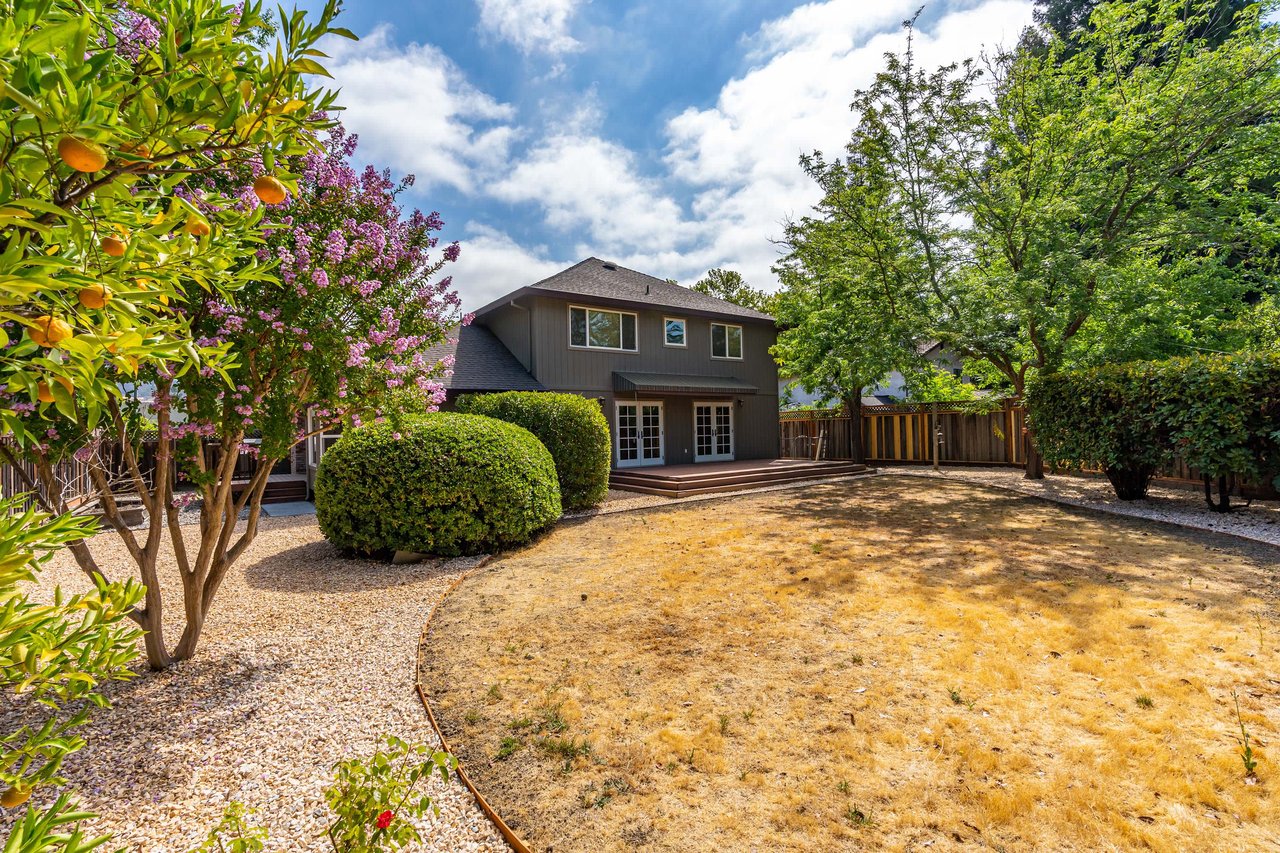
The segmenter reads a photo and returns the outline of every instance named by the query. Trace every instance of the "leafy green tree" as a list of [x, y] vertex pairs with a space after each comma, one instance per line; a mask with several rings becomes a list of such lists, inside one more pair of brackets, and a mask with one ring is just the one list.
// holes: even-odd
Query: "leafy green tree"
[[[1036, 22], [1049, 34], [1068, 44], [1074, 43], [1092, 27], [1090, 17], [1095, 9], [1102, 5], [1102, 0], [1037, 0], [1033, 15]], [[1213, 44], [1220, 44], [1236, 26], [1236, 17], [1250, 5], [1253, 0], [1216, 0], [1202, 21], [1197, 22], [1191, 34], [1194, 38], [1205, 39]]]
[[[1075, 45], [1054, 37], [1045, 51], [1020, 50], [927, 73], [916, 69], [911, 42], [854, 102], [860, 118], [844, 157], [830, 162], [815, 154], [802, 161], [824, 190], [824, 218], [877, 237], [864, 247], [848, 240], [848, 250], [876, 251], [879, 264], [867, 268], [876, 286], [867, 289], [881, 312], [900, 309], [903, 294], [916, 294], [934, 335], [967, 358], [986, 361], [1021, 396], [1031, 375], [1129, 356], [1160, 357], [1192, 346], [1229, 348], [1240, 341], [1222, 337], [1249, 292], [1270, 287], [1265, 273], [1278, 236], [1275, 196], [1252, 179], [1276, 173], [1280, 127], [1273, 107], [1280, 95], [1277, 28], [1262, 26], [1257, 6], [1242, 12], [1232, 33], [1217, 47], [1193, 36], [1215, 7], [1212, 2], [1149, 1], [1100, 5]], [[1042, 462], [1029, 441], [1027, 476], [1041, 477]]]
[[[303, 78], [319, 69], [309, 52], [314, 41], [327, 32], [337, 4], [330, 4], [317, 28], [308, 28], [297, 14], [283, 24], [288, 46], [266, 56], [242, 44], [261, 22], [255, 3], [241, 9], [209, 0], [141, 0], [131, 5], [93, 0], [8, 0], [0, 6], [0, 168], [0, 344], [0, 425], [5, 435], [2, 454], [10, 461], [63, 442], [54, 421], [75, 421], [90, 431], [122, 416], [119, 389], [147, 369], [223, 371], [230, 365], [223, 347], [203, 345], [191, 335], [190, 322], [172, 303], [186, 288], [226, 293], [253, 277], [257, 214], [237, 210], [214, 225], [174, 189], [176, 183], [228, 161], [286, 151], [308, 138], [312, 113], [333, 103], [330, 95], [309, 92]], [[0, 501], [0, 644], [4, 685], [26, 701], [30, 722], [0, 739], [0, 806], [19, 809], [39, 786], [57, 784], [60, 762], [84, 744], [74, 732], [104, 700], [98, 691], [101, 681], [127, 676], [140, 631], [158, 623], [158, 586], [152, 578], [111, 582], [95, 563], [86, 566], [95, 591], [38, 603], [28, 592], [39, 566], [56, 547], [83, 555], [94, 525], [69, 513], [47, 464], [36, 463], [40, 482], [27, 482], [45, 512], [23, 511], [19, 500]], [[42, 809], [31, 807], [10, 827], [6, 851], [80, 851], [98, 848], [106, 839], [85, 837], [69, 793]], [[143, 549], [159, 547], [153, 535]]]
[[691, 289], [719, 298], [737, 305], [769, 314], [770, 302], [770, 295], [763, 291], [750, 287], [738, 271], [716, 268], [708, 271], [707, 275], [693, 284]]
[[[917, 338], [920, 316], [912, 299], [907, 295], [887, 308], [877, 278], [868, 272], [868, 257], [858, 251], [859, 237], [846, 220], [830, 218], [806, 218], [787, 226], [789, 252], [775, 269], [784, 288], [774, 298], [774, 308], [780, 331], [773, 352], [784, 372], [795, 377], [805, 392], [821, 394], [823, 402], [838, 401], [851, 416], [850, 455], [856, 461], [866, 461], [862, 430], [862, 396], [865, 389], [876, 386], [888, 373], [918, 359]], [[819, 210], [831, 205], [860, 202], [862, 188], [854, 187], [828, 196]]]
[[915, 403], [944, 402], [967, 402], [977, 398], [975, 386], [962, 380], [948, 371], [927, 363], [916, 370], [910, 370], [904, 374], [904, 383], [908, 401]]
[[[412, 179], [397, 181], [371, 167], [361, 172], [350, 163], [356, 140], [334, 125], [306, 155], [277, 155], [276, 164], [297, 177], [286, 205], [283, 187], [260, 188], [265, 175], [259, 163], [227, 164], [198, 180], [177, 186], [212, 223], [244, 206], [261, 209], [262, 195], [274, 205], [262, 213], [252, 266], [276, 258], [275, 269], [246, 281], [233, 293], [190, 289], [173, 300], [202, 345], [224, 349], [231, 358], [221, 371], [209, 367], [177, 373], [167, 367], [141, 368], [143, 383], [122, 391], [125, 411], [141, 409], [145, 393], [157, 423], [155, 436], [141, 434], [138, 419], [122, 416], [95, 433], [82, 419], [54, 418], [53, 426], [61, 438], [29, 451], [44, 472], [71, 449], [86, 461], [104, 512], [144, 577], [154, 577], [159, 551], [147, 549], [122, 520], [118, 508], [125, 494], [136, 495], [151, 518], [152, 535], [169, 541], [181, 577], [185, 619], [176, 644], [165, 641], [163, 619], [148, 626], [148, 658], [155, 669], [193, 656], [222, 579], [256, 539], [265, 489], [273, 467], [309, 436], [376, 417], [385, 404], [401, 404], [408, 392], [438, 403], [444, 389], [431, 379], [440, 366], [423, 355], [458, 319], [458, 298], [439, 270], [460, 252], [454, 243], [435, 256], [440, 216], [416, 211], [405, 217], [397, 198]], [[143, 438], [177, 463], [177, 471], [194, 488], [181, 492], [173, 475], [149, 477], [140, 463]], [[192, 500], [200, 500], [198, 543], [188, 548], [179, 513]], [[257, 467], [237, 491], [237, 465], [245, 457], [257, 458]], [[117, 445], [125, 450], [125, 476], [114, 476], [111, 458]], [[78, 551], [83, 566], [92, 566], [91, 545]], [[248, 522], [238, 531], [235, 524], [244, 512]]]

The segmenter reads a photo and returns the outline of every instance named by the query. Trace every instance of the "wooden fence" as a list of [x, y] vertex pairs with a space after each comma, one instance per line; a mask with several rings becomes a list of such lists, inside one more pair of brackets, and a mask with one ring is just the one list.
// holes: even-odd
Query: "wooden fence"
[[[933, 437], [935, 429], [941, 432], [940, 464], [1006, 465], [1019, 466], [1026, 464], [1022, 433], [1025, 423], [1025, 408], [1007, 400], [999, 409], [988, 413], [970, 413], [952, 404], [915, 404], [864, 406], [862, 412], [864, 451], [869, 462], [892, 463], [931, 463], [933, 459]], [[781, 455], [791, 458], [847, 459], [852, 457], [850, 436], [851, 420], [848, 415], [822, 410], [798, 410], [781, 413]]]
[[[907, 404], [864, 406], [862, 412], [864, 449], [868, 463], [932, 464], [931, 422], [941, 433], [938, 464], [1024, 467], [1026, 458], [1023, 431], [1026, 420], [1025, 408], [1016, 400], [1004, 400], [996, 411], [978, 414], [965, 411], [963, 404]], [[850, 417], [840, 411], [807, 409], [782, 412], [780, 419], [780, 451], [783, 458], [850, 459]], [[1202, 487], [1202, 474], [1177, 458], [1155, 475], [1167, 485]], [[1231, 491], [1241, 496], [1276, 500], [1278, 491], [1269, 483], [1259, 484], [1232, 477]]]
[[[20, 495], [25, 495], [18, 510], [24, 511], [35, 504], [31, 484], [38, 483], [35, 465], [25, 460], [19, 460], [17, 467], [8, 463], [0, 464], [0, 495], [7, 499]], [[66, 497], [69, 505], [74, 506], [84, 501], [85, 497], [94, 491], [90, 478], [88, 465], [75, 459], [68, 459], [55, 467], [54, 471], [62, 492]]]
[[[54, 471], [60, 494], [65, 497], [68, 506], [75, 508], [98, 495], [90, 476], [88, 463], [70, 456], [56, 465]], [[28, 508], [36, 502], [31, 495], [33, 483], [38, 483], [35, 467], [31, 462], [19, 459], [17, 467], [5, 460], [0, 465], [0, 495], [7, 499], [25, 493], [21, 509]], [[133, 491], [122, 451], [118, 443], [98, 447], [98, 457], [113, 484], [122, 484], [121, 492]], [[149, 485], [154, 482], [157, 440], [143, 441], [137, 460], [140, 471]], [[255, 452], [241, 450], [232, 476], [234, 481], [249, 480], [257, 469], [258, 461]], [[204, 447], [206, 466], [212, 468], [216, 463], [218, 443], [206, 440]], [[176, 461], [171, 460], [170, 467], [173, 482], [181, 482]]]

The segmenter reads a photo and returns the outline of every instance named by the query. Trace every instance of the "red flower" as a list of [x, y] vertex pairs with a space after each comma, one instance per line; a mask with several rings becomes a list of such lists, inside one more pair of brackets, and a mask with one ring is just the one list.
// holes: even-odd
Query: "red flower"
[[376, 819], [376, 825], [378, 829], [386, 829], [391, 823], [394, 817], [393, 812], [389, 810], [386, 810], [379, 814]]

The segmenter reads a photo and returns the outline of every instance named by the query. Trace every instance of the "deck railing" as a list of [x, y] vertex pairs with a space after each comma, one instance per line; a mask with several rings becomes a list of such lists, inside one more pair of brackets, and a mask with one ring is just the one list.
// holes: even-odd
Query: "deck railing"
[[[88, 463], [72, 456], [60, 461], [53, 470], [59, 493], [70, 507], [74, 508], [97, 497], [97, 490], [93, 484]], [[5, 459], [0, 465], [0, 494], [7, 498], [22, 494], [27, 494], [20, 508], [25, 509], [36, 503], [31, 494], [34, 484], [40, 488], [34, 464], [18, 458], [16, 466]], [[100, 445], [97, 453], [113, 484], [119, 484], [122, 492], [132, 491], [131, 481], [120, 445], [113, 443]], [[148, 486], [155, 481], [157, 439], [142, 441], [136, 462]], [[258, 468], [258, 459], [254, 448], [241, 450], [237, 458], [232, 480], [249, 480]], [[215, 463], [218, 445], [215, 441], [206, 441], [204, 445], [207, 466], [212, 467]], [[180, 482], [176, 461], [170, 461], [173, 482]]]

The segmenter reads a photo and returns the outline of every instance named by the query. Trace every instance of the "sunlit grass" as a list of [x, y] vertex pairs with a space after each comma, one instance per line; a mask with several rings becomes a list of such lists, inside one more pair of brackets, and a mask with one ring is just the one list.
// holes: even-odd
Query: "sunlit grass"
[[[1280, 819], [1269, 747], [1280, 726], [1280, 660], [1274, 602], [1261, 594], [1276, 566], [1150, 526], [1083, 514], [968, 486], [884, 479], [594, 519], [559, 531], [466, 582], [442, 610], [433, 636], [435, 701], [445, 721], [460, 720], [468, 708], [490, 706], [479, 725], [457, 726], [451, 735], [483, 790], [535, 846], [569, 850], [620, 849], [655, 841], [668, 849], [841, 849], [959, 839], [1013, 848], [1259, 849], [1272, 841]], [[1258, 781], [1246, 776], [1231, 690], [1237, 690]], [[504, 737], [528, 744], [491, 765]], [[541, 731], [547, 708], [555, 708], [556, 732]]]

